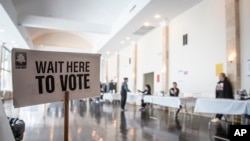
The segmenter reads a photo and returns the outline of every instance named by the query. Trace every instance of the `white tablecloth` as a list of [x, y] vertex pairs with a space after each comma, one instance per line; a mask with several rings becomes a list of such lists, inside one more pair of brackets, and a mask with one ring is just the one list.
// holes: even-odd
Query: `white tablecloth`
[[116, 94], [107, 93], [103, 94], [103, 99], [106, 100], [113, 102], [111, 101], [115, 100], [120, 100], [121, 99], [121, 95], [120, 94]]
[[[140, 103], [142, 98], [142, 95], [141, 94], [133, 93], [128, 93], [127, 96], [127, 103]], [[116, 94], [106, 93], [104, 94], [103, 95], [103, 99], [106, 100], [110, 101], [117, 100], [121, 100], [121, 94]]]
[[170, 107], [175, 108], [179, 108], [181, 104], [182, 105], [186, 107], [187, 106], [194, 106], [195, 104], [196, 98], [188, 97], [176, 97], [164, 96], [166, 97], [160, 96], [145, 96], [144, 99], [145, 102], [154, 104], [162, 106]]
[[127, 96], [127, 102], [130, 103], [140, 103], [142, 98], [142, 95], [141, 94], [133, 93], [128, 93]]
[[248, 100], [247, 103], [247, 114], [250, 115], [250, 100]]
[[250, 103], [249, 101], [245, 101], [228, 99], [208, 99], [200, 98], [196, 100], [195, 108], [195, 112], [204, 113], [213, 113], [233, 115], [240, 115], [249, 113], [250, 115]]
[[0, 100], [0, 127], [1, 125], [0, 132], [0, 141], [15, 141], [13, 135], [8, 121], [6, 115], [5, 111], [3, 107], [2, 100]]

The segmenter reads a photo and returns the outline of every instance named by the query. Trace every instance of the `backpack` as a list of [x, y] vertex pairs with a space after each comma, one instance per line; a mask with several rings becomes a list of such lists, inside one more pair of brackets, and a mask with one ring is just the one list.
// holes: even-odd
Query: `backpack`
[[25, 130], [25, 123], [24, 121], [17, 118], [13, 118], [7, 117], [9, 121], [10, 126], [12, 130], [14, 137], [16, 141], [21, 141], [23, 138], [23, 134]]

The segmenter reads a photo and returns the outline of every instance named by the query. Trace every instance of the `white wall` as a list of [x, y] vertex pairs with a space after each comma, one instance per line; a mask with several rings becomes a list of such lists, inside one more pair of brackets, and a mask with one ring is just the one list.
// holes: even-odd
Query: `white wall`
[[242, 64], [241, 70], [241, 74], [242, 82], [241, 80], [242, 88], [247, 88], [247, 91], [250, 91], [250, 77], [248, 76], [247, 75], [247, 59], [250, 59], [250, 39], [249, 41], [250, 35], [250, 13], [249, 15], [250, 11], [249, 7], [250, 5], [250, 1], [248, 0], [240, 0], [240, 33], [241, 31], [240, 37], [241, 55], [241, 66]]
[[109, 58], [108, 63], [108, 78], [109, 80], [108, 81], [114, 80], [115, 82], [117, 79], [117, 55], [113, 55], [113, 56]]
[[106, 82], [106, 60], [102, 58], [100, 62], [100, 80], [102, 83]]
[[147, 34], [139, 40], [137, 44], [138, 50], [137, 49], [138, 54], [137, 59], [137, 87], [138, 89], [142, 89], [144, 88], [143, 83], [143, 75], [146, 73], [154, 72], [154, 92], [160, 92], [162, 87], [161, 88], [161, 83], [157, 83], [156, 80], [156, 75], [158, 74], [160, 75], [161, 74], [162, 58], [161, 52], [162, 48], [162, 42], [163, 44], [162, 37], [162, 30], [161, 28], [157, 28]]
[[[214, 97], [214, 93], [215, 85], [218, 80], [217, 76], [215, 74], [215, 65], [219, 63], [224, 63], [224, 72], [226, 72], [226, 40], [225, 17], [225, 0], [205, 0], [189, 10], [176, 18], [170, 22], [169, 27], [170, 27], [169, 34], [170, 35], [169, 42], [170, 47], [169, 50], [170, 54], [169, 55], [169, 81], [170, 87], [173, 81], [178, 81], [180, 89], [182, 93], [189, 93], [200, 92], [203, 96], [210, 97]], [[184, 46], [182, 44], [182, 35], [188, 33], [188, 45]], [[188, 71], [188, 75], [182, 75], [178, 74], [179, 69], [180, 70]]]
[[[201, 93], [201, 96], [206, 97], [214, 97], [214, 90], [218, 79], [215, 73], [215, 65], [221, 62], [224, 66], [224, 72], [227, 72], [226, 67], [227, 60], [226, 53], [226, 34], [225, 11], [225, 0], [204, 0], [199, 4], [172, 20], [169, 24], [169, 84], [170, 88], [173, 81], [177, 81], [181, 90], [181, 93]], [[162, 31], [160, 26], [141, 38], [137, 43], [138, 48], [137, 65], [137, 89], [143, 89], [143, 73], [155, 72], [154, 86], [155, 92], [161, 91], [161, 83], [156, 83], [156, 75], [161, 73], [162, 58], [161, 54], [162, 44]], [[241, 39], [241, 60], [242, 68], [241, 66], [242, 80], [242, 88], [250, 89], [250, 77], [247, 77], [247, 59], [250, 59], [250, 39], [249, 41], [250, 33], [250, 11], [248, 7], [250, 4], [250, 0], [241, 0], [240, 3]], [[128, 61], [131, 56], [132, 59], [132, 46], [130, 46], [120, 52], [120, 81], [122, 81], [124, 77], [128, 77], [132, 80], [133, 71], [132, 70], [132, 65], [129, 65]], [[182, 35], [188, 33], [188, 45], [184, 46], [182, 44]], [[178, 75], [178, 70], [187, 71], [189, 75]], [[129, 87], [132, 88], [133, 82], [129, 80]]]
[[[128, 86], [130, 90], [133, 90], [133, 85], [134, 87], [133, 80], [133, 72], [132, 68], [133, 70], [132, 63], [132, 46], [133, 45], [129, 46], [120, 51], [119, 56], [120, 54], [119, 64], [120, 62], [119, 69], [120, 71], [119, 76], [119, 80], [120, 80], [119, 84], [120, 86], [117, 86], [120, 88], [124, 77], [128, 77], [129, 79]], [[131, 64], [129, 64], [129, 60], [131, 57]]]

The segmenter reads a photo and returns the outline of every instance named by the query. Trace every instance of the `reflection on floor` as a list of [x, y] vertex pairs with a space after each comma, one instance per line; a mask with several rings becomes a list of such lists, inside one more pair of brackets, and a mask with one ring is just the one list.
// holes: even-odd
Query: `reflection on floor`
[[[119, 104], [114, 104], [106, 102], [102, 102], [98, 103], [85, 100], [75, 100], [70, 102], [70, 112], [69, 119], [70, 117], [69, 141], [210, 141], [211, 136], [208, 130], [208, 118], [196, 116], [180, 115], [177, 121], [174, 117], [174, 112], [169, 113], [159, 109], [147, 110], [142, 112], [138, 110], [139, 106], [127, 105], [127, 111], [123, 112], [120, 111]], [[63, 124], [64, 110], [63, 103], [61, 102], [32, 106], [16, 109], [12, 108], [12, 101], [7, 101], [4, 105], [8, 116], [17, 117], [24, 120], [26, 124], [26, 129], [24, 137], [24, 141], [63, 141]], [[212, 129], [213, 133], [216, 132], [216, 129]]]

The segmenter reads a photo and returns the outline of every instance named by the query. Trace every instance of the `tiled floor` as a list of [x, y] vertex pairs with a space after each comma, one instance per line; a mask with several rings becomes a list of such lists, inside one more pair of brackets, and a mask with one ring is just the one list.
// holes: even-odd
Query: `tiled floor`
[[[115, 104], [104, 102], [99, 103], [86, 101], [75, 100], [70, 102], [69, 123], [69, 141], [210, 141], [210, 138], [217, 132], [224, 132], [223, 128], [213, 126], [211, 134], [209, 134], [208, 127], [208, 118], [196, 116], [191, 117], [180, 114], [178, 120], [173, 117], [174, 113], [156, 109], [152, 110], [148, 109], [146, 111], [140, 112], [138, 106], [127, 105], [127, 111], [123, 112], [120, 111], [119, 104]], [[13, 109], [12, 105], [12, 101], [8, 101], [4, 104], [7, 116], [18, 117], [26, 122], [26, 129], [24, 137], [24, 141], [63, 141], [64, 118], [64, 112], [63, 103], [60, 102], [27, 107], [17, 109]]]

